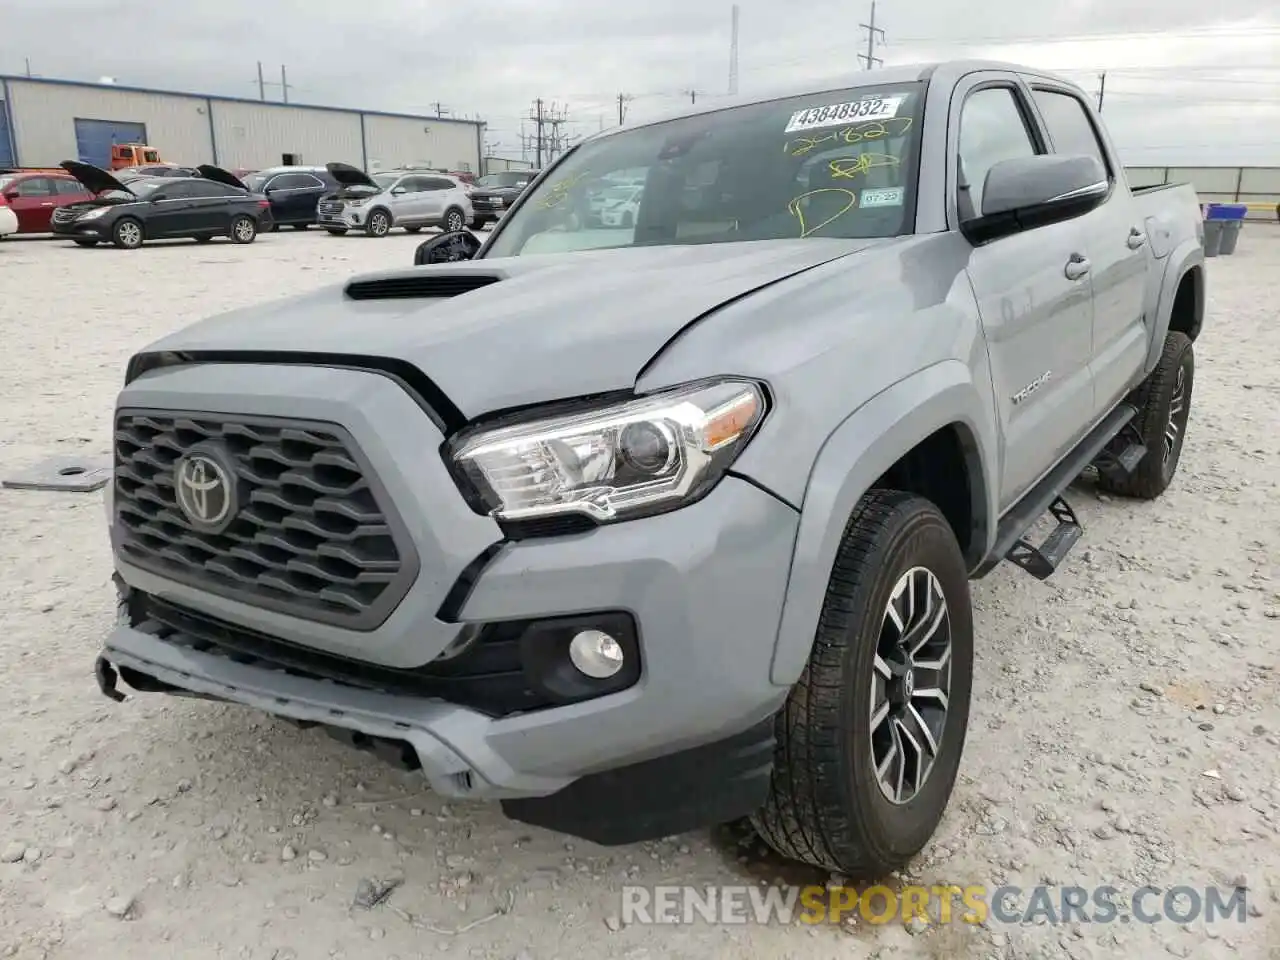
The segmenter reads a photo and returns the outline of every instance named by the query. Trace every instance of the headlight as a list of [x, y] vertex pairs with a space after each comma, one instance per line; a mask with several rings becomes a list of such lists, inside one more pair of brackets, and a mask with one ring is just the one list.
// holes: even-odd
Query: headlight
[[460, 437], [452, 447], [451, 457], [490, 516], [505, 521], [581, 513], [603, 523], [673, 509], [700, 498], [718, 482], [748, 442], [767, 412], [764, 390], [752, 381], [726, 379], [700, 382], [582, 413], [563, 415]]
[[95, 219], [99, 218], [105, 215], [112, 208], [104, 206], [92, 209], [80, 215], [77, 219], [80, 221]]
[[367, 201], [367, 197], [366, 199], [349, 199], [344, 201], [345, 206], [350, 207], [356, 207], [364, 205]]

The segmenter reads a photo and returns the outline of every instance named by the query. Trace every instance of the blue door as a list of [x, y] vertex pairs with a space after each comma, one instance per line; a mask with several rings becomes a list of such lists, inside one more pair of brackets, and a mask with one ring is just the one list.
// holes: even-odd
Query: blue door
[[110, 170], [111, 148], [113, 144], [124, 143], [146, 143], [146, 126], [142, 123], [81, 119], [77, 118], [74, 121], [79, 161]]
[[14, 165], [14, 160], [10, 135], [11, 126], [9, 118], [8, 102], [0, 98], [0, 167], [10, 166]]

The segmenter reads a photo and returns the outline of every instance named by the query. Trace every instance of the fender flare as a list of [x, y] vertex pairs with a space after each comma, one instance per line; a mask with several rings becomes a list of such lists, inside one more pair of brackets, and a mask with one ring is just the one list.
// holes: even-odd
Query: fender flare
[[771, 682], [788, 687], [798, 679], [810, 655], [830, 575], [848, 520], [861, 497], [901, 456], [939, 429], [958, 423], [961, 429], [974, 497], [974, 548], [967, 559], [972, 567], [987, 554], [994, 539], [998, 508], [993, 477], [998, 445], [991, 399], [973, 383], [969, 366], [958, 360], [946, 360], [896, 383], [864, 403], [835, 429], [820, 449], [805, 491], [771, 669]]
[[1188, 238], [1172, 252], [1165, 269], [1156, 312], [1156, 317], [1144, 371], [1148, 375], [1158, 364], [1171, 323], [1172, 312], [1178, 290], [1185, 276], [1194, 268], [1201, 267], [1200, 298], [1197, 307], [1202, 325], [1207, 292], [1204, 287], [1205, 279], [1203, 267], [1204, 262], [1203, 249], [1196, 238]]

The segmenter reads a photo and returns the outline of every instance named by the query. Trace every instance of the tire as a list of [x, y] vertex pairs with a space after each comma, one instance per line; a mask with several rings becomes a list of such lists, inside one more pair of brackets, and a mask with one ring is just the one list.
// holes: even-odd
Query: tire
[[270, 227], [268, 232], [278, 232], [280, 228], [280, 224], [276, 223], [272, 223]]
[[72, 241], [78, 246], [89, 248], [97, 245], [98, 241], [95, 239], [76, 239]]
[[446, 233], [451, 232], [457, 232], [466, 228], [466, 219], [462, 209], [455, 207], [451, 207], [446, 210], [441, 223], [441, 230]]
[[[777, 719], [777, 745], [769, 799], [751, 821], [762, 838], [781, 855], [858, 879], [880, 878], [905, 865], [930, 840], [945, 812], [959, 768], [967, 727], [973, 671], [973, 625], [966, 565], [950, 525], [932, 503], [918, 496], [893, 490], [872, 490], [861, 500], [846, 527], [827, 590], [810, 659]], [[883, 763], [893, 735], [899, 739], [898, 757], [921, 758], [902, 738], [901, 730], [915, 731], [912, 742], [929, 743], [918, 721], [925, 719], [938, 749], [915, 792], [891, 799], [876, 775], [877, 758]], [[898, 664], [897, 631], [888, 613], [891, 601], [908, 629], [936, 618], [938, 596], [946, 603], [913, 672]], [[928, 585], [933, 607], [908, 616], [909, 584], [913, 582], [917, 601]], [[915, 687], [884, 677], [889, 662], [926, 685]], [[949, 661], [938, 645], [949, 640]], [[926, 668], [936, 657], [943, 669]], [[884, 713], [873, 727], [873, 710]], [[931, 694], [943, 689], [946, 702]]]
[[371, 212], [365, 226], [365, 231], [368, 236], [380, 238], [386, 236], [391, 228], [392, 222], [390, 214], [385, 210], [379, 208]]
[[345, 236], [348, 231], [342, 228], [330, 228], [326, 227], [326, 232], [333, 236]]
[[238, 244], [247, 244], [255, 241], [257, 234], [257, 224], [250, 216], [240, 215], [233, 219], [229, 232], [231, 240]]
[[406, 233], [415, 234], [419, 232], [422, 228], [419, 226], [413, 226], [411, 227], [404, 227]]
[[124, 249], [136, 249], [141, 246], [145, 239], [142, 224], [137, 220], [130, 218], [123, 218], [114, 225], [112, 232], [112, 241], [115, 246]]
[[1131, 398], [1140, 409], [1132, 424], [1137, 428], [1148, 451], [1131, 475], [1109, 477], [1100, 473], [1098, 480], [1099, 489], [1121, 496], [1145, 500], [1155, 499], [1164, 493], [1176, 473], [1189, 419], [1194, 379], [1194, 346], [1185, 333], [1172, 331], [1167, 334], [1160, 359], [1156, 367]]

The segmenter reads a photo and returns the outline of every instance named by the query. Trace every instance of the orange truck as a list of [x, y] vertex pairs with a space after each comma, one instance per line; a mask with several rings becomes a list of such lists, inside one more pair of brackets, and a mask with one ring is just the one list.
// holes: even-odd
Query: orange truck
[[113, 144], [111, 150], [111, 169], [116, 170], [145, 165], [166, 163], [161, 158], [158, 149], [144, 144], [134, 143]]

